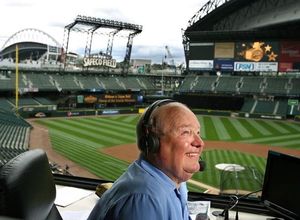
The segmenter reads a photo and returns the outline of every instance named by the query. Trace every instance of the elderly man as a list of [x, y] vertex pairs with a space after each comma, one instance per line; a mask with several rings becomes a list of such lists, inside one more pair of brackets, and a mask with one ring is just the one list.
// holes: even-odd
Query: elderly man
[[190, 219], [187, 206], [187, 192], [186, 181], [191, 178], [193, 174], [199, 170], [200, 166], [198, 161], [204, 147], [204, 143], [200, 136], [200, 125], [197, 118], [191, 110], [183, 104], [172, 100], [167, 99], [154, 102], [142, 115], [137, 125], [137, 144], [141, 153], [139, 158], [129, 166], [127, 171], [115, 181], [111, 189], [105, 192], [92, 211], [88, 219], [93, 220], [97, 219], [100, 220], [124, 220], [186, 220]]

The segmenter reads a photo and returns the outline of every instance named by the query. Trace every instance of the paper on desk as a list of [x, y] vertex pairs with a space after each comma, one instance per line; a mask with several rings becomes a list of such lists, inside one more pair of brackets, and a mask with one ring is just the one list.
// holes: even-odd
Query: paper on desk
[[63, 211], [60, 213], [63, 219], [64, 220], [86, 220], [88, 217], [90, 213], [90, 211]]
[[188, 207], [190, 215], [192, 219], [195, 219], [197, 214], [202, 213], [207, 214], [205, 215], [209, 216], [210, 210], [210, 201], [188, 201]]
[[57, 193], [56, 194], [55, 204], [58, 206], [65, 207], [71, 204], [88, 196], [93, 193], [89, 190], [81, 189], [73, 187], [62, 187], [56, 189]]

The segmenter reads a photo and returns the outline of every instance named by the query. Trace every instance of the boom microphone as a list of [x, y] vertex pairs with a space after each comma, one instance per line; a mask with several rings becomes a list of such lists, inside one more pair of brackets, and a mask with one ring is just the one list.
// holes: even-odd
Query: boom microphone
[[200, 167], [199, 171], [204, 171], [206, 166], [205, 160], [204, 162], [200, 157], [200, 159], [199, 163]]
[[262, 191], [262, 189], [258, 189], [260, 190], [253, 191], [247, 194], [243, 195], [239, 197], [235, 195], [231, 196], [230, 197], [231, 201], [229, 203], [224, 209], [223, 211], [213, 211], [212, 214], [213, 215], [217, 217], [225, 217], [222, 219], [227, 220], [229, 219], [229, 211], [235, 207], [236, 207], [236, 211], [236, 214], [235, 219], [238, 220], [239, 218], [238, 213], [238, 209], [237, 205], [240, 199], [245, 198], [246, 198], [251, 195], [258, 192]]

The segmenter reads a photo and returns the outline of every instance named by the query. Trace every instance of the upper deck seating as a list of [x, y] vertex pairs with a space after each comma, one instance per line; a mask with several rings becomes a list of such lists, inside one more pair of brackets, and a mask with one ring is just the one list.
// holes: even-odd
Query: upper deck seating
[[267, 94], [275, 94], [273, 95], [280, 94], [286, 94], [287, 92], [287, 84], [289, 79], [287, 78], [279, 78], [270, 77], [266, 78], [266, 86], [263, 92]]
[[249, 93], [251, 94], [256, 93], [254, 94], [260, 93], [262, 88], [261, 89], [261, 84], [263, 81], [263, 77], [243, 77], [243, 79], [241, 83], [240, 89], [240, 93]]
[[222, 76], [224, 77], [219, 77], [218, 83], [215, 89], [215, 91], [217, 91], [219, 93], [225, 92], [226, 93], [236, 93], [237, 91], [238, 82], [240, 81], [240, 77], [232, 76], [226, 77], [228, 76]]

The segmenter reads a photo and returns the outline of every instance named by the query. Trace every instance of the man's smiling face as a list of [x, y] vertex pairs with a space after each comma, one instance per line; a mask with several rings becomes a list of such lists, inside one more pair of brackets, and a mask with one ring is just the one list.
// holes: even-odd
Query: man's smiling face
[[156, 157], [156, 165], [167, 175], [174, 181], [179, 184], [190, 179], [195, 172], [199, 171], [199, 156], [201, 155], [204, 145], [204, 143], [200, 136], [200, 125], [197, 118], [192, 111], [183, 105], [179, 105], [175, 103], [172, 103], [168, 105], [160, 107], [159, 111], [161, 111], [161, 118], [164, 118], [161, 123], [160, 128], [161, 126], [160, 145], [160, 149]]

